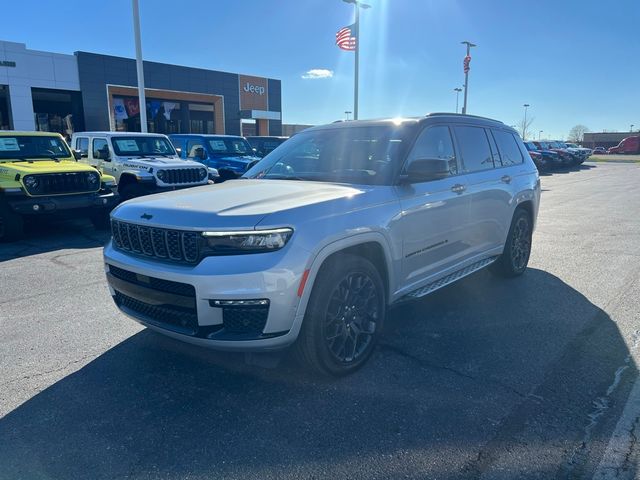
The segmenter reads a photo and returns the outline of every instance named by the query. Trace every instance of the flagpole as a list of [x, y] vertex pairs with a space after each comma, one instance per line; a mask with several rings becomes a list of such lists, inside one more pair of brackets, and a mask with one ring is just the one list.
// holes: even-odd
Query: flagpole
[[360, 42], [359, 27], [359, 7], [357, 3], [354, 4], [355, 11], [355, 15], [356, 45], [355, 51], [354, 84], [354, 120], [358, 120], [358, 95], [359, 73], [359, 46]]

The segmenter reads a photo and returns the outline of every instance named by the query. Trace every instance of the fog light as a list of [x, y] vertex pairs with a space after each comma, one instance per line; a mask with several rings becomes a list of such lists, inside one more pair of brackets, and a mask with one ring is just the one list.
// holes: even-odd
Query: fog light
[[269, 299], [248, 299], [246, 300], [209, 300], [210, 306], [219, 307], [232, 307], [255, 306], [265, 306], [269, 305]]
[[38, 211], [40, 210], [40, 206], [38, 204], [34, 204], [32, 207], [34, 211]]

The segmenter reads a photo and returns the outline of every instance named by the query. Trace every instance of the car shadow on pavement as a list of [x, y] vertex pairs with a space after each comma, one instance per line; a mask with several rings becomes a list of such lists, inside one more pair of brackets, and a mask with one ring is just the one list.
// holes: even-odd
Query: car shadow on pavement
[[[527, 472], [550, 477], [577, 478], [592, 470], [616, 422], [637, 371], [624, 338], [609, 315], [559, 278], [541, 270], [530, 269], [520, 278], [501, 281], [485, 270], [416, 302], [392, 308], [381, 343], [368, 365], [348, 378], [326, 379], [311, 376], [289, 359], [272, 370], [243, 366], [241, 357], [195, 348], [145, 330], [134, 335], [36, 395], [0, 419], [0, 478], [84, 479], [145, 478], [476, 478], [496, 470], [506, 479]], [[617, 371], [621, 381], [613, 388]]]
[[0, 243], [0, 263], [11, 259], [65, 249], [80, 249], [101, 247], [109, 240], [110, 234], [108, 229], [99, 230], [94, 227], [88, 219], [82, 218], [73, 219], [69, 218], [57, 219], [59, 218], [40, 217], [42, 218], [28, 218], [25, 227], [24, 238], [18, 241], [4, 243]]

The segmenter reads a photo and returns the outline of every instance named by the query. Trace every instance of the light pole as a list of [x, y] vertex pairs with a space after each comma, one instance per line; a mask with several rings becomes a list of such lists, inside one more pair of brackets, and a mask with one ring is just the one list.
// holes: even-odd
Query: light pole
[[630, 131], [632, 134], [634, 125], [635, 124], [631, 124], [630, 127]]
[[346, 116], [346, 121], [349, 121], [349, 115], [353, 112], [349, 111], [346, 111], [344, 112]]
[[456, 87], [458, 88], [454, 88], [454, 90], [456, 93], [456, 108], [455, 112], [458, 113], [459, 99], [459, 94], [462, 90], [462, 88]]
[[144, 87], [144, 77], [142, 55], [141, 47], [140, 30], [139, 9], [138, 0], [132, 0], [134, 31], [136, 55], [137, 78], [138, 86], [139, 106], [141, 129], [141, 133], [147, 133], [147, 126], [146, 103]]
[[354, 100], [353, 119], [358, 121], [358, 94], [359, 72], [359, 47], [360, 43], [359, 20], [359, 8], [366, 9], [371, 8], [371, 6], [358, 0], [342, 0], [346, 3], [354, 4], [355, 12], [354, 35], [356, 39], [355, 45], [354, 88]]
[[544, 130], [539, 130], [539, 135], [538, 140], [542, 139], [541, 138], [541, 134], [543, 131]]
[[462, 114], [466, 114], [467, 112], [468, 82], [468, 78], [470, 58], [470, 48], [478, 46], [468, 41], [463, 41], [462, 44], [466, 45], [466, 51], [465, 64], [464, 62], [465, 68], [464, 99], [462, 113]]
[[527, 110], [530, 105], [525, 103], [523, 106], [524, 108], [524, 119], [522, 127], [522, 136], [523, 140], [526, 140], [527, 119]]

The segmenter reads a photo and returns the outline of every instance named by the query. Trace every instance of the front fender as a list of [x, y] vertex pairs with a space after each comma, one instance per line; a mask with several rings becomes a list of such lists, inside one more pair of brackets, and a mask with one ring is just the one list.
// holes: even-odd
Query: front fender
[[154, 175], [147, 172], [136, 170], [122, 170], [120, 178], [127, 175], [135, 178], [137, 182], [142, 183], [155, 183], [155, 179]]
[[361, 244], [370, 243], [376, 243], [380, 245], [383, 251], [387, 270], [388, 282], [387, 300], [389, 301], [395, 284], [395, 273], [393, 268], [391, 252], [386, 238], [381, 233], [372, 231], [353, 235], [348, 237], [333, 241], [319, 248], [310, 258], [304, 272], [308, 271], [307, 277], [296, 313], [296, 316], [303, 316], [306, 310], [312, 290], [321, 267], [327, 259], [333, 254]]

